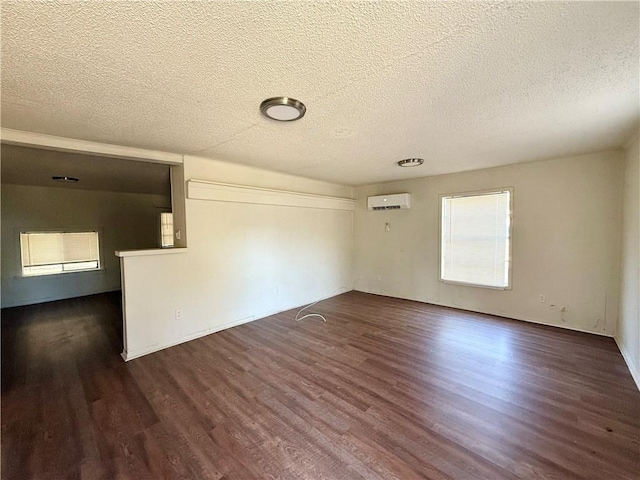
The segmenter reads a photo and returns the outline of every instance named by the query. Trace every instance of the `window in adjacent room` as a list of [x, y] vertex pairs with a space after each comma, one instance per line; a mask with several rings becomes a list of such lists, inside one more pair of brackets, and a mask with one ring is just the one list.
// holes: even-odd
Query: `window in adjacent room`
[[98, 232], [94, 231], [87, 232], [34, 232], [20, 233], [22, 276], [31, 276], [57, 274], [100, 269], [99, 246]]
[[484, 287], [504, 289], [510, 288], [510, 279], [512, 200], [512, 188], [506, 188], [495, 191], [454, 195], [441, 197], [441, 240], [440, 277], [441, 281]]
[[174, 246], [173, 227], [173, 214], [170, 212], [160, 212], [161, 241], [161, 245], [163, 248], [172, 247]]

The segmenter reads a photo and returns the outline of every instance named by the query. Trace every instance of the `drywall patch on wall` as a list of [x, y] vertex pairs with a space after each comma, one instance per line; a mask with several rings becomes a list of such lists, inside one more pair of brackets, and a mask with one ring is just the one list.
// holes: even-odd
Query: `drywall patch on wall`
[[[1, 254], [2, 308], [87, 295], [120, 289], [120, 276], [119, 261], [114, 254], [115, 250], [123, 249], [156, 248], [158, 243], [158, 217], [160, 209], [171, 209], [170, 196], [83, 190], [75, 190], [62, 188], [10, 185], [3, 184], [2, 189], [2, 250]], [[21, 277], [19, 231], [35, 231], [64, 229], [77, 231], [99, 229], [103, 271], [87, 272], [25, 278]]]
[[[356, 290], [404, 298], [609, 335], [615, 335], [618, 313], [622, 165], [624, 156], [620, 151], [587, 155], [357, 188], [354, 251]], [[447, 284], [439, 281], [439, 195], [501, 188], [514, 187], [513, 206], [512, 290], [498, 290]], [[412, 209], [375, 212], [366, 210], [366, 196], [409, 191], [412, 195]], [[539, 301], [540, 294], [545, 295], [545, 304]]]

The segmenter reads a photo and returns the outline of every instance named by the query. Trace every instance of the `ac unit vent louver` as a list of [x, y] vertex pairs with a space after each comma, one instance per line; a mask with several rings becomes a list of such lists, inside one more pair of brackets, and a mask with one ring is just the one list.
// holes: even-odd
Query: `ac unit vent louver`
[[409, 209], [411, 205], [411, 197], [409, 193], [402, 193], [400, 194], [396, 194], [376, 196], [368, 197], [367, 204], [369, 210], [382, 210]]
[[402, 208], [398, 205], [391, 205], [387, 206], [379, 206], [371, 208], [374, 210], [387, 210], [394, 209], [398, 209]]

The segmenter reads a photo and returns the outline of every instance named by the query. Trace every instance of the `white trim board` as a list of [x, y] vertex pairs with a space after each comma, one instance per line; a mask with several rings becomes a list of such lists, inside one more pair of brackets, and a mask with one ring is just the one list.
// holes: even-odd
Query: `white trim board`
[[621, 342], [619, 342], [617, 337], [614, 338], [619, 350], [620, 351], [630, 373], [639, 391], [640, 389], [640, 372], [636, 369], [632, 358], [624, 348]]
[[623, 348], [621, 344], [618, 340], [617, 336], [606, 333], [588, 330], [566, 325], [559, 325], [515, 316], [509, 317], [493, 313], [476, 310], [472, 310], [445, 304], [425, 301], [402, 297], [392, 297], [388, 295], [355, 288], [352, 290], [360, 292], [374, 295], [413, 301], [443, 307], [476, 313], [490, 315], [510, 320], [521, 321], [534, 324], [560, 328], [572, 331], [589, 334], [593, 334], [605, 337], [612, 338], [616, 344], [639, 391], [640, 389], [640, 372], [635, 369], [631, 357]]
[[489, 311], [485, 311], [477, 309], [473, 309], [442, 303], [438, 303], [431, 301], [406, 297], [393, 296], [381, 293], [366, 290], [359, 288], [354, 288], [354, 291], [380, 296], [405, 300], [413, 301], [425, 304], [448, 308], [474, 313], [489, 315], [508, 320], [520, 321], [534, 324], [560, 328], [562, 329], [605, 337], [612, 338], [612, 339], [616, 337], [612, 334], [590, 330], [568, 325], [564, 325], [541, 321], [514, 315], [506, 316], [505, 314], [501, 314]]
[[0, 139], [2, 143], [7, 144], [51, 150], [130, 160], [135, 160], [174, 165], [183, 163], [183, 156], [179, 154], [118, 145], [101, 143], [55, 136], [11, 129], [0, 128]]
[[168, 344], [155, 344], [147, 346], [130, 353], [125, 346], [121, 355], [125, 362], [162, 350], [224, 330], [281, 313], [297, 309], [307, 308], [320, 302], [352, 291], [346, 287], [342, 287], [337, 291], [345, 289], [340, 293], [333, 293], [328, 296], [323, 297], [310, 303], [295, 307], [273, 310], [242, 318], [196, 332], [185, 335], [179, 339]]
[[187, 247], [171, 247], [169, 248], [141, 249], [137, 250], [131, 250], [115, 251], [115, 256], [120, 257], [146, 256], [155, 255], [163, 255], [172, 254], [187, 253]]
[[228, 202], [313, 208], [354, 211], [356, 207], [356, 199], [310, 194], [289, 191], [222, 183], [191, 179], [187, 183], [187, 198], [191, 199]]
[[125, 362], [162, 350], [181, 344], [230, 328], [254, 321], [274, 314], [281, 313], [280, 311], [274, 311], [258, 318], [250, 317], [235, 321], [226, 323], [216, 327], [206, 329], [186, 335], [177, 340], [177, 341], [166, 344], [156, 344], [131, 352], [130, 352], [125, 348], [121, 354], [121, 356]]

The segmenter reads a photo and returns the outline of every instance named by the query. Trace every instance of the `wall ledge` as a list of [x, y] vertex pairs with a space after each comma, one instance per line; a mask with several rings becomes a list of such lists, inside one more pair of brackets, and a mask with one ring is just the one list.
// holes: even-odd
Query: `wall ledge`
[[151, 256], [149, 255], [163, 255], [185, 253], [189, 250], [185, 247], [177, 247], [175, 248], [168, 248], [148, 249], [134, 250], [116, 251], [115, 254], [118, 257]]
[[311, 208], [354, 211], [356, 207], [356, 200], [349, 198], [337, 197], [289, 191], [214, 182], [191, 179], [187, 183], [187, 198], [191, 199], [238, 203], [243, 203]]

